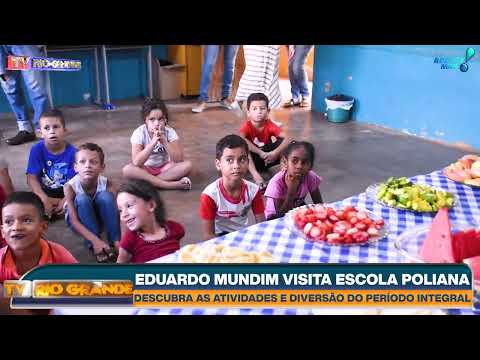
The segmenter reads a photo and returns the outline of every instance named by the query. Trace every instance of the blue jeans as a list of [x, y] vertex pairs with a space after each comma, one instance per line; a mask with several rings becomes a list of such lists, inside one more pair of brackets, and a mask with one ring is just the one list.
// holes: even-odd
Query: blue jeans
[[16, 117], [19, 131], [25, 130], [30, 132], [34, 131], [28, 119], [28, 111], [26, 102], [21, 85], [21, 78], [23, 78], [27, 92], [34, 110], [33, 125], [35, 129], [39, 129], [39, 120], [40, 116], [49, 106], [46, 84], [46, 75], [44, 71], [34, 71], [30, 70], [22, 71], [10, 71], [5, 69], [8, 55], [26, 56], [31, 57], [40, 57], [44, 56], [39, 47], [35, 45], [0, 45], [0, 74], [6, 74], [9, 80], [5, 81], [0, 78], [1, 85], [13, 112]]
[[289, 58], [289, 76], [291, 87], [292, 98], [295, 102], [301, 101], [300, 96], [306, 99], [309, 95], [309, 91], [307, 81], [307, 75], [304, 66], [309, 52], [314, 45], [294, 45], [295, 49], [294, 54], [290, 60]]
[[[107, 191], [103, 191], [97, 193], [93, 199], [89, 196], [84, 194], [76, 195], [74, 202], [78, 217], [81, 223], [91, 232], [100, 238], [101, 234], [102, 226], [106, 227], [107, 237], [110, 244], [120, 240], [120, 232], [119, 215], [115, 199], [112, 193]], [[65, 219], [69, 227], [74, 231], [69, 218], [67, 209]], [[91, 242], [85, 239], [85, 243], [87, 247], [91, 248], [92, 246]]]
[[[204, 58], [202, 67], [202, 71], [200, 87], [200, 95], [199, 100], [204, 102], [208, 101], [208, 92], [214, 67], [215, 65], [220, 47], [220, 45], [205, 45], [204, 50]], [[224, 45], [224, 72], [223, 76], [222, 99], [231, 95], [232, 85], [234, 70], [236, 55], [240, 45]]]

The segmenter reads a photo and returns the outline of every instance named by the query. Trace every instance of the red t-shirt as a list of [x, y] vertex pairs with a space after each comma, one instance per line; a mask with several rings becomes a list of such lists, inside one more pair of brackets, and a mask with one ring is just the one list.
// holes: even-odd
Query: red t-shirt
[[144, 263], [172, 253], [176, 251], [180, 248], [179, 243], [181, 238], [185, 236], [185, 231], [182, 225], [173, 221], [167, 221], [165, 226], [166, 232], [166, 237], [160, 240], [148, 241], [144, 240], [139, 232], [133, 232], [128, 230], [122, 238], [119, 245], [130, 254], [132, 255], [131, 262], [134, 263]]
[[274, 136], [277, 138], [281, 135], [281, 129], [276, 125], [269, 119], [266, 120], [263, 128], [261, 131], [255, 128], [251, 122], [248, 118], [243, 124], [239, 130], [242, 135], [247, 139], [257, 146], [262, 147], [267, 143], [271, 142], [271, 137]]

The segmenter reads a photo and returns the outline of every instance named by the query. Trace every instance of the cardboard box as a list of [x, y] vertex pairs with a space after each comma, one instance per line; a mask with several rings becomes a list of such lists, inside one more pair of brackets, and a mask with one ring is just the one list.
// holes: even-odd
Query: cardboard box
[[185, 65], [177, 64], [172, 64], [169, 62], [155, 58], [153, 65], [153, 96], [163, 100], [172, 100], [180, 98], [182, 94], [182, 76], [186, 69]]

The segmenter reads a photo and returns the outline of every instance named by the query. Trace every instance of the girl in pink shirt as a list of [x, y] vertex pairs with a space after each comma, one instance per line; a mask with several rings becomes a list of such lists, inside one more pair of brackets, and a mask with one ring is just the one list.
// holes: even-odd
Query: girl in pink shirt
[[310, 193], [313, 203], [319, 203], [323, 202], [319, 188], [322, 178], [312, 170], [314, 161], [315, 151], [314, 147], [311, 143], [302, 141], [292, 141], [283, 152], [281, 159], [282, 170], [279, 172], [270, 180], [264, 195], [266, 198], [266, 205], [265, 216], [268, 220], [284, 216], [291, 209], [304, 205], [306, 196]]
[[120, 186], [117, 197], [117, 204], [120, 215], [120, 219], [126, 226], [128, 230], [124, 234], [120, 242], [120, 248], [117, 263], [144, 263], [172, 253], [178, 250], [180, 239], [186, 234], [183, 226], [176, 222], [166, 220], [164, 207], [157, 190], [153, 185], [144, 180], [132, 180]]

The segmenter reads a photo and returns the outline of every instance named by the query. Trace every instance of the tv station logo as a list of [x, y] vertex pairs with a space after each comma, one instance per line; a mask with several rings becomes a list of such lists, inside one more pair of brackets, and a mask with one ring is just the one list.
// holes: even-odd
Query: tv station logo
[[132, 297], [133, 293], [133, 286], [131, 280], [106, 280], [96, 281], [74, 280], [36, 280], [32, 281], [26, 280], [6, 280], [3, 285], [4, 289], [4, 297], [9, 298], [59, 298], [114, 297]]
[[38, 57], [14, 56], [8, 56], [7, 61], [7, 70], [18, 70], [23, 71], [27, 70], [48, 71], [77, 71], [81, 70], [81, 61], [77, 60], [61, 59]]

